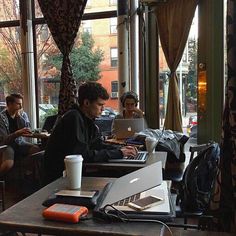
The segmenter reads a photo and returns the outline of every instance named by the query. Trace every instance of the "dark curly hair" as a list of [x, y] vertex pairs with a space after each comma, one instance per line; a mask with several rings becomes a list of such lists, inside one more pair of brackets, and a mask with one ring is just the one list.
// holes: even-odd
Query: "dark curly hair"
[[134, 99], [135, 103], [135, 106], [137, 106], [137, 104], [139, 100], [138, 101], [138, 96], [135, 92], [131, 91], [127, 91], [129, 92], [125, 92], [120, 98], [120, 102], [121, 101], [123, 108], [125, 105], [125, 101], [127, 98]]
[[83, 105], [84, 100], [87, 99], [91, 102], [95, 101], [99, 98], [100, 98], [104, 100], [108, 100], [109, 99], [109, 95], [107, 91], [100, 83], [94, 82], [85, 82], [80, 85], [78, 91], [78, 103], [81, 105]]

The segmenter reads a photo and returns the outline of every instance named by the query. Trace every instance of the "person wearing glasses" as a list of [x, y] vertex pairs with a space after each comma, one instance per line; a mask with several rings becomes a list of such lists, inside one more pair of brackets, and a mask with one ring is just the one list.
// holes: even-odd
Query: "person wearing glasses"
[[0, 155], [0, 175], [4, 175], [9, 169], [11, 169], [14, 163], [14, 158], [25, 156], [32, 154], [41, 150], [38, 146], [28, 142], [25, 140], [24, 136], [30, 134], [31, 132], [28, 126], [28, 123], [22, 115], [22, 109], [23, 95], [14, 93], [6, 97], [6, 102], [7, 108], [0, 113], [0, 145], [7, 145], [7, 148], [3, 149]]

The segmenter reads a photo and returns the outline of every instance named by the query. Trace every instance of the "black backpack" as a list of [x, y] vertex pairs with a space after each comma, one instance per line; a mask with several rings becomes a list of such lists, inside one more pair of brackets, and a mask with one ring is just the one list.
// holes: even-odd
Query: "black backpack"
[[198, 154], [187, 167], [185, 171], [181, 185], [180, 193], [179, 197], [181, 209], [186, 212], [186, 211], [197, 212], [203, 212], [207, 210], [213, 193], [216, 179], [217, 175], [219, 171], [220, 149], [218, 143], [210, 143], [209, 146]]

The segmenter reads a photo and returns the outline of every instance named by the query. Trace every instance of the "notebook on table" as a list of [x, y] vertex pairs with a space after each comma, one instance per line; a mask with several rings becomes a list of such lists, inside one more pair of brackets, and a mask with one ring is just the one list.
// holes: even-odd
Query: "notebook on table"
[[135, 119], [114, 119], [113, 131], [115, 135], [116, 139], [126, 139], [133, 136], [134, 134], [143, 130], [144, 130], [144, 119], [142, 118], [139, 118]]
[[121, 159], [109, 159], [108, 162], [113, 163], [138, 163], [142, 164], [145, 163], [148, 157], [148, 153], [145, 151], [139, 151], [136, 157], [131, 156], [125, 157]]
[[[121, 177], [117, 179], [113, 182], [106, 185], [103, 190], [96, 206], [94, 210], [94, 216], [100, 217], [104, 217], [104, 210], [107, 212], [113, 212], [114, 215], [114, 209], [106, 205], [111, 205], [127, 214], [129, 218], [154, 219], [165, 219], [167, 220], [174, 216], [174, 209], [172, 204], [170, 200], [169, 193], [166, 182], [162, 181], [162, 166], [161, 162], [157, 162], [153, 164], [140, 169], [136, 171]], [[131, 200], [135, 197], [136, 199], [145, 197], [143, 196], [153, 195], [164, 199], [163, 204], [157, 205], [145, 210], [141, 211], [137, 211], [127, 206], [129, 199]], [[124, 202], [126, 203], [120, 206], [120, 202]]]

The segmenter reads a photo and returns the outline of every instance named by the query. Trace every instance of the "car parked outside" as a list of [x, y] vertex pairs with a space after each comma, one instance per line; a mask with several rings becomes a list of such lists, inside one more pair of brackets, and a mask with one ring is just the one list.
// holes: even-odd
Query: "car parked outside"
[[106, 106], [102, 112], [101, 116], [95, 119], [95, 123], [99, 128], [100, 131], [103, 136], [107, 136], [111, 135], [112, 124], [114, 119], [118, 113], [117, 111], [112, 108]]

